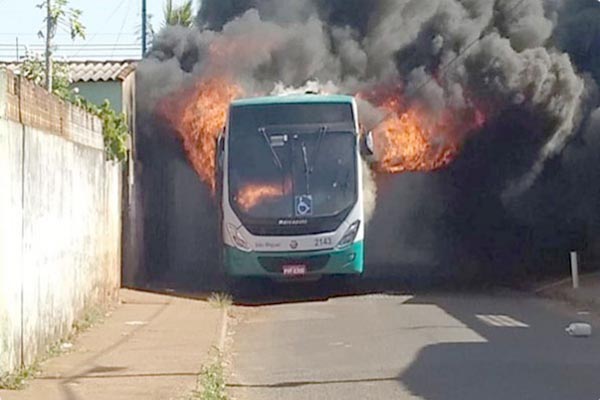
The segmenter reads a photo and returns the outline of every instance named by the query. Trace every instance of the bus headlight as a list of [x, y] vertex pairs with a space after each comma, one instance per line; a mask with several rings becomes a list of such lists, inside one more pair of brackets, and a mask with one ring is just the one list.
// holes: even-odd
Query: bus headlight
[[344, 234], [338, 243], [336, 247], [338, 249], [346, 247], [352, 244], [354, 241], [358, 232], [360, 225], [360, 220], [358, 220], [353, 223], [350, 226]]
[[240, 229], [231, 224], [227, 224], [227, 229], [230, 236], [238, 248], [239, 249], [245, 252], [250, 252], [251, 249], [247, 241], [244, 237]]

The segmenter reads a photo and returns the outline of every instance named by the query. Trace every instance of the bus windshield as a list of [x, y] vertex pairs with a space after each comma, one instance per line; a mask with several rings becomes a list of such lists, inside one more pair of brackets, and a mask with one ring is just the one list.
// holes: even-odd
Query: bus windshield
[[237, 213], [255, 219], [306, 219], [335, 216], [353, 206], [357, 198], [357, 181], [356, 138], [351, 106], [347, 104], [281, 104], [275, 105], [233, 107], [231, 114], [229, 136], [229, 164], [228, 168], [230, 200]]

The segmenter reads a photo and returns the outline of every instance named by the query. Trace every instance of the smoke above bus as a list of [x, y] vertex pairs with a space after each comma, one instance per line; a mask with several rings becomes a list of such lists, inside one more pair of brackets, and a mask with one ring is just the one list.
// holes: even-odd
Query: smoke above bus
[[167, 26], [155, 36], [150, 52], [138, 67], [138, 104], [140, 118], [163, 118], [177, 134], [195, 171], [210, 189], [214, 188], [215, 140], [224, 123], [228, 105], [235, 98], [304, 90], [308, 84], [324, 92], [356, 95], [363, 132], [373, 130], [376, 158], [367, 174], [365, 196], [377, 204], [367, 234], [373, 263], [438, 263], [464, 260], [521, 262], [536, 248], [592, 246], [599, 227], [597, 208], [600, 182], [594, 167], [598, 154], [600, 115], [597, 85], [600, 75], [600, 31], [591, 22], [600, 20], [600, 8], [596, 1], [524, 0], [457, 0], [343, 1], [307, 0], [288, 2], [269, 0], [222, 1], [203, 0], [193, 27]]

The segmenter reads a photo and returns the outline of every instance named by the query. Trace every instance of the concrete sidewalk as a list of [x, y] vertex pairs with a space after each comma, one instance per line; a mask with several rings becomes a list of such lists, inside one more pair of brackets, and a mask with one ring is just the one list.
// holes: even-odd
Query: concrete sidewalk
[[85, 399], [179, 399], [191, 393], [196, 387], [197, 378], [203, 363], [207, 362], [212, 348], [217, 342], [220, 334], [223, 315], [222, 310], [212, 307], [208, 302], [128, 290], [121, 290], [121, 303], [106, 320], [78, 337], [69, 353], [51, 359], [43, 364], [41, 376], [30, 382], [27, 388], [21, 391], [0, 391], [1, 400], [66, 399], [72, 400]]
[[572, 288], [572, 282], [570, 278], [554, 283], [543, 285], [535, 290], [538, 294], [551, 298], [565, 301], [583, 310], [593, 312], [600, 315], [600, 272], [580, 276], [580, 286], [577, 290]]

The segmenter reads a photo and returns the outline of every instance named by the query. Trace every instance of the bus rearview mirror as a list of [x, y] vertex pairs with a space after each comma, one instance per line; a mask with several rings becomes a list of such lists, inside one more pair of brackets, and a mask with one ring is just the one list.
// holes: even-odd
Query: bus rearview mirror
[[362, 136], [361, 141], [361, 152], [363, 156], [370, 157], [374, 155], [374, 144], [373, 135], [372, 131], [368, 132]]

